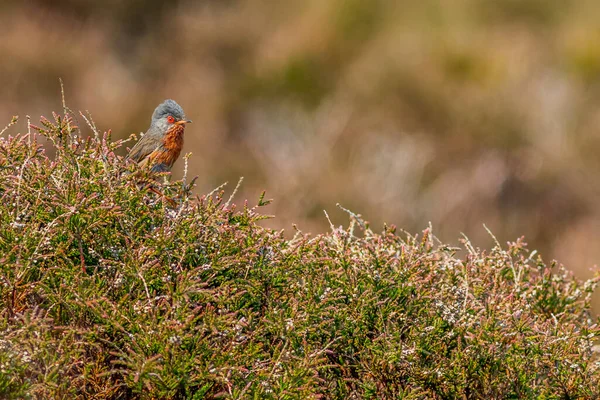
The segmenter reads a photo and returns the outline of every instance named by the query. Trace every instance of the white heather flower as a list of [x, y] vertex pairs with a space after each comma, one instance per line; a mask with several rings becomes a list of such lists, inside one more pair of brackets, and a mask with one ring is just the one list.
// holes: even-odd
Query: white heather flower
[[172, 344], [177, 344], [177, 345], [181, 344], [181, 337], [179, 336], [172, 336], [167, 340]]

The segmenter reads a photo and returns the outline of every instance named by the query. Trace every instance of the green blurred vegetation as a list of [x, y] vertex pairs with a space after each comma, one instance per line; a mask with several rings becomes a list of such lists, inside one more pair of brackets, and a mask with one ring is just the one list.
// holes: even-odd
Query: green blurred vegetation
[[331, 226], [326, 234], [308, 235], [299, 230], [288, 240], [281, 231], [262, 227], [268, 202], [263, 191], [257, 202], [234, 205], [237, 195], [218, 188], [203, 196], [193, 196], [190, 178], [162, 183], [162, 178], [118, 155], [125, 143], [96, 128], [86, 112], [79, 115], [86, 125], [78, 126], [69, 111], [31, 126], [31, 134], [17, 134], [14, 122], [0, 138], [0, 395], [4, 399], [415, 399], [489, 398], [494, 399], [594, 399], [600, 397], [599, 325], [589, 306], [600, 276], [582, 282], [557, 263], [546, 264], [519, 239], [504, 246], [496, 241], [490, 250], [477, 250], [465, 236], [459, 248], [442, 244], [428, 228], [416, 237], [388, 225], [375, 232], [360, 216], [340, 207], [350, 221], [347, 228]]

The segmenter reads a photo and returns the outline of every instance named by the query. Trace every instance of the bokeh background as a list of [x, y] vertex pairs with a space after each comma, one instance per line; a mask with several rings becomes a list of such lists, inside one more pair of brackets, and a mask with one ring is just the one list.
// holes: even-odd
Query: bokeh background
[[[0, 7], [0, 121], [9, 122], [12, 115], [22, 116], [16, 131], [26, 130], [25, 114], [36, 120], [61, 109], [59, 77], [64, 81], [67, 104], [74, 110], [89, 110], [101, 130], [111, 129], [117, 138], [146, 130], [154, 107], [167, 97], [178, 100], [194, 123], [187, 130], [184, 152], [192, 152], [189, 174], [198, 175], [198, 193], [204, 193], [229, 180], [231, 191], [240, 176], [246, 177], [236, 200], [255, 204], [263, 188], [275, 201], [266, 211], [277, 216], [266, 224], [292, 233], [293, 222], [304, 232], [320, 233], [330, 228], [322, 210], [327, 210], [337, 226], [349, 221], [336, 202], [362, 215], [378, 230], [385, 221], [415, 234], [432, 222], [435, 234], [444, 241], [457, 244], [462, 231], [477, 245], [489, 247], [493, 242], [483, 227], [484, 222], [503, 244], [524, 234], [531, 248], [538, 249], [546, 261], [557, 258], [585, 279], [600, 259], [600, 1], [594, 0], [445, 0], [435, 1], [335, 0], [91, 1], [1, 1]], [[174, 177], [182, 176], [182, 160], [174, 167]]]

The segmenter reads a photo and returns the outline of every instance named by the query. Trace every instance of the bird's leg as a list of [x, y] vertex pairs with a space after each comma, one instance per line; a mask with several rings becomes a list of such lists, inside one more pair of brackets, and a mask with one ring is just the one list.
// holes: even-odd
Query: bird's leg
[[164, 200], [165, 200], [173, 207], [177, 206], [176, 205], [176, 202], [173, 200], [169, 198], [157, 189], [150, 185], [148, 185], [147, 189], [158, 195]]

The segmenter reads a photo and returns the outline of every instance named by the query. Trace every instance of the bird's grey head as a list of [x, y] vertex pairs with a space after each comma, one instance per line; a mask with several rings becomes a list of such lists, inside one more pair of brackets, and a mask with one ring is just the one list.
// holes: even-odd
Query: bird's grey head
[[164, 102], [157, 106], [152, 116], [152, 122], [155, 122], [157, 120], [163, 119], [169, 116], [174, 117], [176, 121], [185, 120], [185, 114], [181, 106], [171, 99], [164, 100]]
[[159, 105], [155, 110], [152, 116], [150, 131], [160, 133], [158, 134], [163, 134], [174, 126], [181, 125], [185, 126], [186, 123], [191, 123], [191, 121], [187, 120], [184, 112], [181, 106], [173, 100], [169, 99]]

